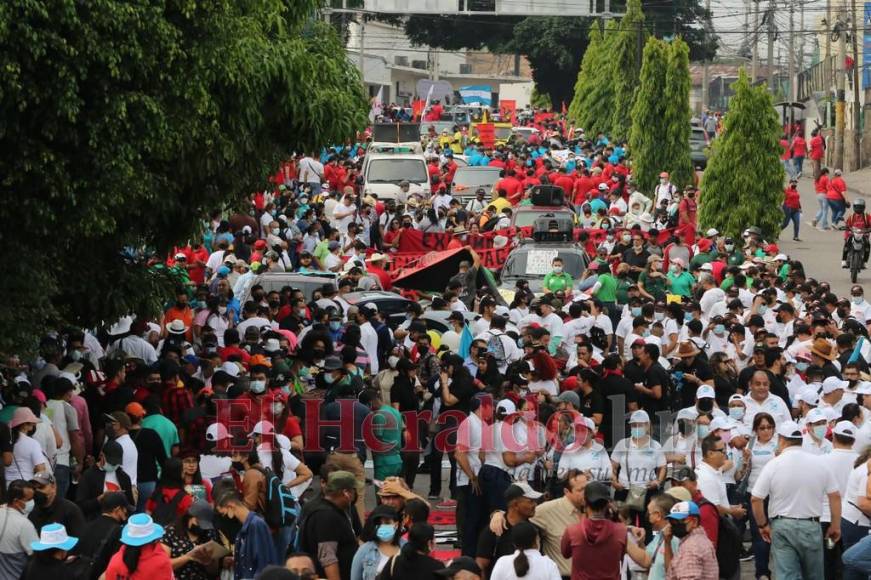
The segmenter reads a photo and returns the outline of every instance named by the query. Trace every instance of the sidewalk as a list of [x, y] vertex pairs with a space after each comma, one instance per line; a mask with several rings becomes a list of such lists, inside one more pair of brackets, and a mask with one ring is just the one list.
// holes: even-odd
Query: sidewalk
[[848, 193], [865, 197], [871, 197], [871, 166], [860, 170], [842, 175], [847, 183]]

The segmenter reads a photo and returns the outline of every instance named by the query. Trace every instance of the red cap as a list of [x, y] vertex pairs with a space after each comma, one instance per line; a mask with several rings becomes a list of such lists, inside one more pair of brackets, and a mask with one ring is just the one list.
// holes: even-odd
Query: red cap
[[264, 249], [268, 246], [267, 245], [265, 240], [260, 239], [255, 241], [254, 245], [255, 249]]
[[710, 239], [706, 238], [703, 238], [698, 241], [698, 245], [699, 249], [703, 252], [706, 252], [710, 250], [712, 243]]
[[578, 376], [572, 375], [563, 380], [560, 386], [560, 391], [575, 390], [579, 388]]

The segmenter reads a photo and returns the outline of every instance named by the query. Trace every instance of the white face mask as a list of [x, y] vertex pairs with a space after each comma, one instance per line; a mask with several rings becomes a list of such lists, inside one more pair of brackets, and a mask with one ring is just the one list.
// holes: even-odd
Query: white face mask
[[563, 271], [563, 267], [561, 266], [554, 266], [553, 269], [555, 273], [560, 273]]
[[394, 355], [389, 357], [388, 358], [388, 364], [390, 368], [395, 369], [396, 365], [399, 361], [400, 357]]
[[282, 403], [273, 403], [272, 406], [272, 410], [275, 415], [279, 415], [283, 412], [284, 408], [284, 404]]
[[33, 510], [35, 506], [35, 501], [33, 499], [26, 501], [23, 510], [24, 515], [29, 515]]
[[227, 307], [225, 306], [219, 306], [218, 309], [219, 314], [223, 315], [226, 314], [227, 310]]
[[249, 387], [252, 393], [261, 394], [265, 392], [266, 386], [266, 381], [258, 380], [254, 380], [249, 382]]

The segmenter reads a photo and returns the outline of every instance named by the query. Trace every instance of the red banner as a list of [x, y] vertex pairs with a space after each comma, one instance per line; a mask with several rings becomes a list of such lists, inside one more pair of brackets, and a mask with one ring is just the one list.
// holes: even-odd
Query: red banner
[[516, 100], [499, 100], [500, 115], [503, 122], [510, 120], [513, 126], [517, 124], [516, 115]]
[[555, 114], [552, 112], [538, 112], [534, 114], [534, 126], [540, 130], [544, 130], [544, 124], [551, 121], [555, 118]]
[[480, 123], [475, 126], [475, 130], [482, 144], [487, 148], [492, 149], [495, 145], [495, 125], [492, 123]]
[[[398, 246], [398, 253], [416, 253], [419, 257], [421, 253], [432, 251], [441, 251], [456, 247], [468, 246], [477, 251], [492, 249], [495, 236], [500, 235], [512, 239], [516, 232], [511, 228], [474, 235], [468, 235], [465, 240], [456, 239], [452, 233], [425, 233], [418, 230], [410, 229], [403, 231]], [[526, 235], [527, 237], [531, 235], [531, 227]]]
[[413, 100], [412, 107], [413, 119], [415, 120], [419, 119], [422, 115], [424, 111], [425, 107], [425, 101], [421, 99]]

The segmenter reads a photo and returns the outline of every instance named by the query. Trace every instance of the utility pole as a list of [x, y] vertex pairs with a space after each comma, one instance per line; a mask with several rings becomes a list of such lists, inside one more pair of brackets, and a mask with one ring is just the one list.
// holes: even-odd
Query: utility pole
[[365, 36], [365, 22], [362, 10], [359, 14], [360, 35], [359, 50], [359, 68], [361, 79], [365, 85], [364, 70], [365, 60], [364, 56]]
[[439, 55], [440, 53], [439, 49], [433, 50], [432, 69], [432, 81], [439, 81]]
[[[703, 63], [702, 96], [701, 101], [703, 114], [708, 109], [709, 99], [709, 78], [708, 59], [705, 53]], [[706, 20], [703, 34], [705, 49], [706, 49], [711, 27], [710, 12], [710, 0], [706, 0], [705, 2], [706, 16]]]
[[801, 74], [804, 69], [804, 63], [803, 63], [805, 51], [805, 2], [800, 0], [800, 20], [799, 29], [801, 32], [800, 43], [798, 55], [798, 73]]
[[774, 80], [774, 40], [775, 26], [774, 17], [775, 9], [774, 0], [769, 0], [769, 7], [767, 15], [768, 33], [767, 61], [768, 67], [767, 83], [769, 92], [775, 93]]
[[758, 65], [758, 50], [759, 28], [759, 0], [753, 0], [752, 4], [753, 14], [752, 58], [751, 75], [751, 83], [755, 83], [757, 79]]
[[[794, 11], [790, 5], [788, 8], [789, 16], [789, 26], [788, 53], [787, 57], [788, 61], [788, 90], [787, 97], [790, 102], [796, 101], [795, 80], [795, 38], [794, 15]], [[793, 129], [790, 126], [790, 131]]]
[[[853, 106], [852, 111], [853, 115], [853, 153], [850, 165], [851, 170], [859, 170], [862, 166], [862, 157], [860, 131], [860, 87], [859, 62], [857, 32], [857, 22], [859, 18], [855, 0], [851, 0], [851, 28], [853, 71]], [[867, 59], [868, 55], [863, 57]]]
[[846, 23], [843, 18], [843, 13], [839, 18], [836, 27], [838, 31], [837, 80], [836, 84], [837, 88], [835, 114], [835, 148], [833, 162], [836, 169], [843, 169], [845, 159], [844, 155], [845, 125], [845, 112], [846, 64], [845, 60], [846, 52]]
[[[824, 76], [830, 84], [834, 77], [834, 71], [832, 68], [832, 54], [831, 45], [832, 25], [831, 0], [826, 0], [826, 22], [825, 53], [827, 61], [824, 67]], [[825, 124], [828, 125], [829, 120], [828, 115]], [[826, 87], [827, 92], [830, 89], [831, 85]]]

